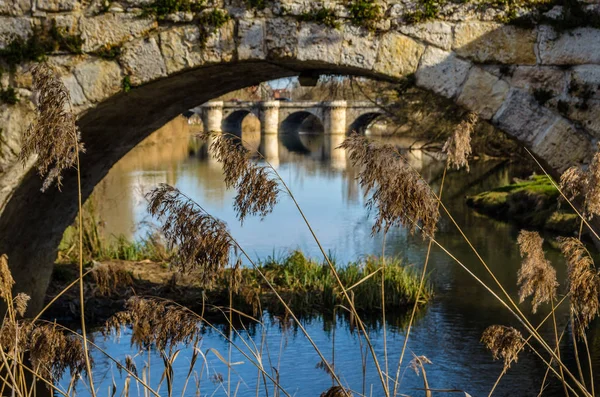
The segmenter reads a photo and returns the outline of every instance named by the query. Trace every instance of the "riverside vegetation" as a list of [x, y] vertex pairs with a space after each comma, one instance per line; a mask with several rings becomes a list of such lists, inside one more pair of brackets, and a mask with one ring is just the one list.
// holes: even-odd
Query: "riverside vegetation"
[[[160, 222], [165, 249], [156, 249], [174, 269], [194, 277], [194, 282], [203, 290], [224, 290], [224, 302], [220, 308], [227, 329], [217, 328], [205, 314], [206, 302], [196, 311], [166, 299], [135, 296], [128, 299], [124, 309], [107, 320], [104, 330], [109, 334], [131, 328], [133, 342], [141, 351], [158, 350], [163, 358], [163, 379], [167, 395], [172, 396], [174, 382], [183, 382], [185, 391], [196, 364], [205, 358], [197, 347], [204, 327], [212, 328], [229, 343], [227, 355], [211, 350], [229, 369], [220, 379], [225, 395], [234, 395], [231, 385], [231, 351], [236, 348], [255, 367], [263, 384], [273, 387], [277, 395], [291, 396], [279, 382], [278, 372], [265, 364], [261, 346], [242, 347], [233, 335], [238, 335], [237, 321], [241, 316], [261, 326], [261, 306], [250, 315], [235, 306], [246, 287], [261, 293], [246, 300], [262, 306], [262, 290], [311, 343], [323, 369], [330, 375], [335, 385], [321, 395], [328, 397], [365, 394], [347, 388], [334, 368], [314, 342], [299, 317], [297, 300], [317, 299], [318, 304], [347, 313], [362, 345], [375, 366], [384, 396], [404, 395], [400, 374], [409, 367], [422, 376], [424, 393], [429, 397], [436, 391], [429, 387], [426, 368], [432, 364], [426, 357], [414, 354], [408, 365], [404, 362], [408, 341], [418, 310], [431, 294], [426, 278], [430, 251], [434, 245], [449, 255], [517, 319], [520, 329], [493, 324], [482, 334], [482, 341], [504, 365], [490, 395], [525, 348], [536, 353], [550, 375], [561, 381], [566, 395], [589, 396], [595, 395], [586, 329], [599, 313], [600, 280], [592, 259], [581, 240], [584, 229], [598, 239], [589, 221], [600, 213], [600, 154], [596, 154], [588, 169], [571, 168], [562, 176], [560, 185], [549, 179], [577, 215], [580, 223], [577, 237], [560, 239], [560, 246], [568, 265], [568, 278], [562, 289], [542, 247], [543, 240], [536, 232], [522, 231], [517, 240], [524, 260], [518, 274], [520, 304], [530, 297], [533, 314], [544, 304], [551, 308], [542, 322], [551, 321], [554, 325], [554, 336], [547, 340], [539, 333], [539, 326], [506, 291], [446, 208], [442, 200], [444, 180], [436, 193], [392, 146], [379, 144], [354, 134], [341, 145], [348, 151], [351, 164], [359, 169], [358, 179], [368, 198], [366, 205], [376, 213], [372, 232], [386, 235], [391, 227], [404, 227], [423, 236], [429, 252], [419, 274], [413, 274], [399, 263], [385, 258], [373, 258], [344, 267], [336, 266], [322, 247], [323, 262], [316, 263], [296, 251], [282, 261], [254, 262], [220, 219], [216, 219], [203, 207], [172, 186], [162, 184], [148, 194], [148, 212]], [[80, 193], [76, 240], [71, 252], [76, 252], [76, 275], [34, 319], [23, 319], [28, 296], [12, 294], [13, 283], [6, 256], [0, 257], [0, 296], [8, 308], [0, 331], [2, 391], [21, 396], [33, 396], [47, 388], [54, 394], [74, 395], [76, 383], [83, 383], [93, 397], [101, 392], [94, 385], [90, 349], [96, 349], [128, 376], [120, 395], [130, 395], [136, 386], [146, 395], [159, 396], [160, 390], [151, 388], [144, 369], [139, 373], [130, 356], [121, 362], [107, 354], [87, 337], [86, 306], [87, 280], [92, 276], [100, 293], [110, 293], [134, 281], [132, 275], [120, 267], [98, 264], [85, 268], [86, 255], [96, 251], [107, 257], [119, 257], [130, 250], [99, 248], [93, 232], [85, 231], [82, 199]], [[84, 150], [71, 108], [68, 92], [49, 66], [43, 63], [33, 68], [34, 87], [38, 93], [38, 117], [23, 139], [22, 159], [37, 154], [36, 167], [45, 178], [44, 190], [61, 183], [61, 174], [71, 167], [79, 173], [79, 156]], [[207, 131], [200, 138], [212, 140], [211, 150], [222, 165], [226, 185], [237, 192], [234, 207], [240, 222], [250, 216], [267, 217], [280, 199], [291, 199], [320, 248], [319, 240], [283, 179], [270, 164], [258, 165], [232, 137]], [[437, 224], [443, 215], [471, 247], [489, 277], [484, 281], [436, 240]], [[448, 158], [447, 169], [466, 167], [471, 153], [470, 138], [478, 120], [475, 114], [466, 114], [444, 146]], [[77, 290], [81, 331], [71, 330], [55, 322], [41, 321], [41, 315], [74, 286]], [[399, 361], [390, 364], [386, 334], [388, 309], [409, 304], [409, 315]], [[376, 354], [365, 321], [365, 305], [382, 320], [383, 353]], [[183, 344], [195, 347], [188, 371], [175, 374], [174, 363]], [[575, 349], [577, 368], [564, 363], [559, 340], [570, 335]], [[559, 332], [555, 312], [561, 305], [569, 305], [570, 326]], [[71, 380], [65, 389], [56, 382], [68, 372]], [[589, 366], [589, 379], [581, 368]], [[578, 344], [582, 345], [584, 354], [579, 356]], [[540, 380], [542, 393], [547, 379]], [[242, 267], [242, 256], [249, 265]]]

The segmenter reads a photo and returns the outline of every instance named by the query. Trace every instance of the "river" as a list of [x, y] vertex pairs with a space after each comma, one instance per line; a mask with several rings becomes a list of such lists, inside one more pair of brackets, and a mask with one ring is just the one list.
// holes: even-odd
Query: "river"
[[[160, 183], [169, 183], [179, 188], [216, 216], [226, 221], [232, 233], [249, 253], [257, 258], [283, 254], [298, 248], [318, 259], [319, 250], [290, 199], [284, 196], [273, 212], [265, 220], [249, 219], [241, 225], [236, 220], [232, 205], [234, 193], [224, 187], [220, 167], [192, 135], [195, 128], [179, 117], [157, 132], [123, 158], [96, 189], [94, 195], [105, 233], [140, 238], [147, 232], [150, 220], [146, 214], [144, 194]], [[503, 367], [479, 341], [483, 330], [493, 324], [520, 326], [508, 311], [451, 258], [435, 247], [431, 254], [429, 277], [436, 296], [420, 313], [409, 338], [407, 354], [403, 364], [400, 390], [402, 395], [423, 396], [423, 378], [406, 367], [413, 354], [426, 356], [432, 363], [425, 365], [430, 388], [462, 390], [475, 397], [487, 395]], [[371, 236], [373, 217], [364, 207], [365, 200], [345, 152], [333, 149], [341, 143], [340, 138], [306, 134], [284, 137], [270, 136], [261, 138], [259, 133], [244, 133], [249, 148], [260, 148], [289, 185], [324, 247], [341, 264], [369, 254], [381, 254], [382, 235]], [[479, 215], [465, 207], [465, 196], [508, 183], [515, 176], [523, 177], [532, 170], [492, 161], [478, 161], [471, 164], [471, 171], [450, 172], [445, 183], [443, 200], [452, 215], [505, 288], [516, 299], [517, 272], [521, 262], [516, 242], [517, 228]], [[333, 384], [331, 378], [317, 366], [320, 360], [305, 336], [295, 328], [282, 329], [277, 320], [266, 315], [264, 326], [234, 336], [235, 344], [248, 354], [251, 339], [262, 351], [265, 368], [272, 374], [277, 373], [281, 384], [291, 396], [317, 396]], [[369, 396], [382, 396], [382, 388], [372, 360], [368, 359], [364, 378], [361, 362], [361, 346], [357, 333], [340, 317], [333, 324], [330, 318], [306, 321], [307, 330], [328, 359], [333, 361], [342, 381], [352, 389]], [[191, 378], [185, 395], [227, 395], [227, 368], [215, 353], [227, 358], [228, 344], [216, 331], [207, 330], [199, 346], [207, 361], [200, 358], [195, 368], [198, 383]], [[524, 352], [498, 385], [495, 396], [536, 396], [547, 368], [530, 350]], [[232, 355], [231, 395], [248, 396], [262, 395], [277, 395], [269, 381], [267, 394], [255, 367], [235, 348]], [[422, 269], [428, 242], [399, 228], [390, 231], [386, 243], [385, 255], [400, 257], [407, 264]], [[438, 241], [486, 282], [491, 283], [480, 262], [448, 218], [443, 216], [437, 234]], [[435, 155], [420, 151], [407, 151], [406, 156], [437, 191], [445, 164]], [[113, 363], [99, 353], [94, 353], [96, 366], [94, 378], [102, 393], [112, 388], [113, 380], [121, 391], [125, 378]], [[137, 355], [126, 333], [119, 338], [96, 335], [96, 343], [121, 361], [127, 354]], [[388, 360], [391, 376], [395, 375], [405, 330], [392, 322], [387, 329]], [[158, 384], [164, 369], [161, 356], [154, 351], [135, 356], [139, 374], [150, 362], [150, 369], [145, 376], [154, 387]], [[176, 377], [173, 395], [181, 395], [193, 349], [184, 346], [174, 364]], [[380, 325], [372, 327], [370, 333], [378, 359], [383, 360], [383, 333]], [[557, 269], [559, 279], [564, 285], [566, 265], [555, 250], [548, 246], [547, 255]], [[569, 311], [564, 306], [558, 309], [559, 328], [565, 323]], [[559, 395], [562, 389], [554, 381], [543, 395]], [[564, 349], [567, 362], [572, 363], [570, 338], [566, 338]], [[549, 311], [545, 306], [531, 318], [537, 324]], [[552, 328], [548, 323], [540, 331], [552, 341]], [[522, 309], [530, 314], [530, 305], [523, 303]], [[406, 142], [396, 138], [393, 143], [406, 146]], [[592, 349], [597, 363], [600, 349]], [[144, 394], [134, 386], [131, 394]], [[160, 394], [166, 395], [167, 389], [163, 383]], [[225, 383], [217, 381], [220, 373]]]

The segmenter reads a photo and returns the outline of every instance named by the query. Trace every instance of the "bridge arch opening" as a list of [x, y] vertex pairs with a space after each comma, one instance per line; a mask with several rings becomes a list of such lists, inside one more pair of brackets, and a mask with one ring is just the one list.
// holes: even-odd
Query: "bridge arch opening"
[[370, 129], [378, 122], [384, 120], [384, 114], [380, 112], [370, 112], [361, 115], [354, 120], [350, 125], [348, 129], [349, 134], [353, 133], [357, 133], [363, 135], [370, 133]]
[[298, 135], [324, 134], [324, 128], [323, 121], [316, 115], [308, 111], [298, 111], [289, 115], [281, 122], [280, 129], [280, 134], [285, 135], [297, 134]]

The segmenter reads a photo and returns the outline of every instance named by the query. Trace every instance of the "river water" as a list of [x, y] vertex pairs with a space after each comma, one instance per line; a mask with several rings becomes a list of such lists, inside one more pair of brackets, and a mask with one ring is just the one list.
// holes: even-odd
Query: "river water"
[[[236, 220], [232, 205], [234, 193], [224, 188], [220, 165], [212, 160], [205, 147], [190, 134], [195, 130], [182, 118], [170, 123], [133, 150], [115, 166], [94, 193], [98, 212], [107, 234], [122, 234], [130, 238], [138, 238], [148, 231], [144, 194], [160, 183], [169, 183], [179, 188], [216, 216], [224, 220], [243, 247], [256, 258], [285, 254], [295, 248], [319, 259], [319, 251], [290, 199], [283, 196], [275, 211], [264, 220], [248, 219], [242, 227]], [[402, 395], [423, 396], [423, 377], [406, 368], [413, 355], [426, 356], [432, 363], [425, 366], [430, 388], [463, 390], [473, 396], [486, 396], [503, 368], [479, 342], [483, 329], [492, 324], [518, 325], [509, 312], [450, 257], [435, 247], [431, 254], [429, 276], [436, 296], [420, 313], [409, 338], [407, 354], [400, 372]], [[260, 149], [288, 183], [325, 249], [341, 264], [364, 255], [381, 253], [382, 235], [371, 236], [373, 217], [364, 207], [364, 199], [353, 169], [349, 165], [344, 152], [333, 149], [341, 143], [338, 138], [305, 134], [288, 137], [262, 137], [255, 133], [245, 133], [243, 137], [251, 147]], [[511, 295], [516, 296], [517, 271], [521, 261], [516, 244], [517, 228], [476, 214], [464, 205], [464, 196], [511, 182], [513, 176], [525, 176], [529, 171], [492, 161], [472, 162], [470, 172], [449, 172], [444, 189], [444, 202], [466, 235]], [[277, 321], [266, 315], [264, 325], [234, 337], [235, 345], [248, 355], [253, 341], [262, 352], [265, 369], [276, 377], [291, 396], [317, 396], [333, 384], [331, 378], [317, 366], [320, 360], [305, 336], [295, 328], [283, 329]], [[315, 343], [333, 363], [343, 382], [359, 394], [382, 396], [382, 388], [371, 358], [366, 359], [366, 373], [363, 377], [360, 340], [342, 317], [333, 324], [330, 319], [308, 319], [305, 325]], [[228, 344], [218, 332], [207, 329], [199, 347], [206, 359], [199, 358], [185, 395], [227, 395], [227, 368], [215, 352], [227, 358]], [[501, 381], [494, 396], [536, 396], [547, 368], [532, 352], [526, 350]], [[139, 370], [154, 387], [158, 385], [164, 369], [159, 352], [139, 354], [129, 343], [129, 336], [127, 332], [119, 338], [97, 336], [96, 343], [121, 361], [127, 354], [134, 355]], [[262, 379], [257, 377], [257, 369], [243, 354], [234, 349], [232, 355], [231, 395], [252, 396], [277, 395], [268, 380], [266, 393]], [[385, 255], [400, 257], [406, 263], [421, 270], [427, 250], [427, 241], [402, 229], [394, 229], [387, 235]], [[491, 283], [480, 262], [445, 215], [439, 224], [438, 241], [486, 282]], [[434, 155], [419, 151], [405, 152], [411, 163], [438, 190], [445, 163]], [[126, 379], [112, 362], [99, 353], [94, 353], [96, 366], [95, 380], [104, 394], [115, 383], [120, 391]], [[405, 330], [393, 323], [388, 325], [387, 336], [389, 372], [395, 376]], [[193, 348], [183, 347], [174, 363], [175, 381], [173, 396], [182, 394]], [[370, 333], [377, 356], [383, 362], [383, 332], [380, 326], [373, 326]], [[559, 280], [565, 280], [565, 263], [549, 245], [546, 253], [557, 269]], [[552, 381], [544, 396], [560, 395], [560, 387]], [[559, 328], [564, 325], [568, 311], [562, 306], [558, 311]], [[530, 317], [537, 324], [549, 311], [545, 307]], [[569, 336], [563, 344], [567, 362], [572, 362]], [[552, 337], [552, 327], [548, 324], [540, 329], [549, 341]], [[525, 302], [522, 309], [529, 314], [531, 308]], [[163, 383], [160, 394], [166, 395], [167, 387]], [[134, 386], [131, 394], [144, 394]], [[393, 143], [407, 145], [397, 138]]]

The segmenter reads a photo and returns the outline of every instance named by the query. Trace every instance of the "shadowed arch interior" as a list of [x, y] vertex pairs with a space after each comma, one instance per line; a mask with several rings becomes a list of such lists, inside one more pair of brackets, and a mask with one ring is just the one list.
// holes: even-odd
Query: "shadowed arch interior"
[[239, 137], [242, 137], [243, 128], [243, 124], [247, 117], [255, 116], [250, 110], [246, 109], [239, 109], [241, 110], [236, 110], [223, 119], [222, 126], [222, 130], [229, 133], [233, 134]]
[[383, 119], [383, 113], [377, 112], [369, 112], [371, 113], [366, 113], [360, 116], [350, 125], [348, 129], [348, 133], [353, 133], [355, 132], [362, 135], [365, 134], [370, 126], [377, 121]]

